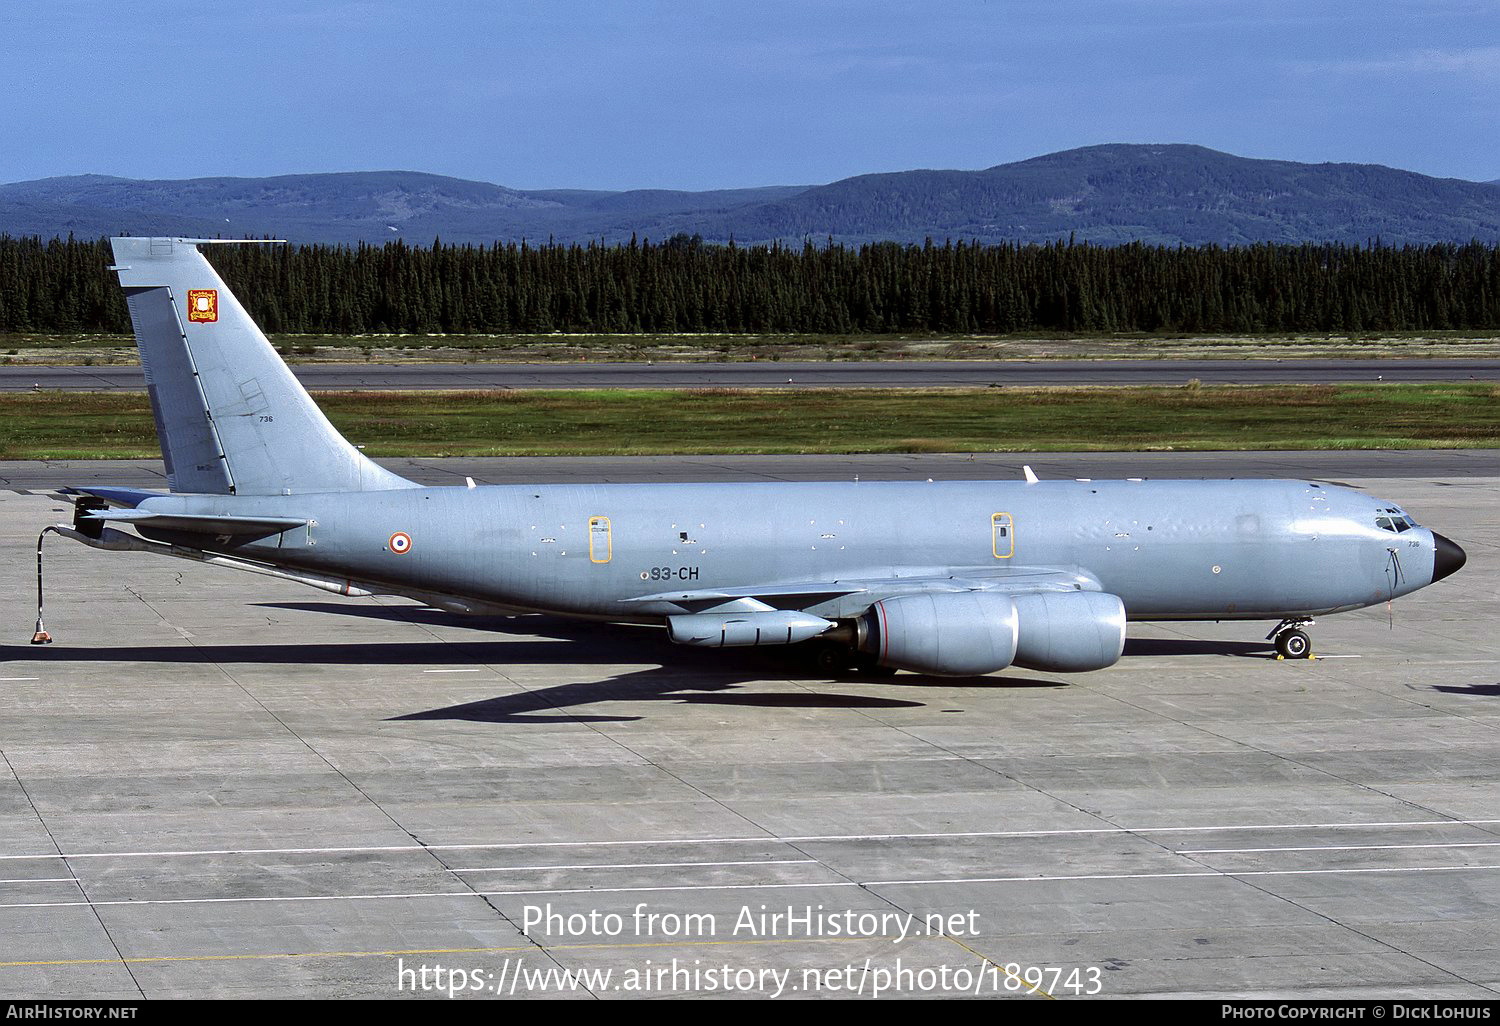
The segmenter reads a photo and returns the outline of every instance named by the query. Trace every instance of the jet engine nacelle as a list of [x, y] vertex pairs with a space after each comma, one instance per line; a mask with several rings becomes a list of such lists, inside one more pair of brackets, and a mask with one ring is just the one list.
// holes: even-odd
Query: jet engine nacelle
[[986, 592], [957, 592], [900, 596], [876, 602], [862, 619], [860, 648], [886, 666], [939, 675], [962, 676], [987, 674], [1010, 666], [1017, 650], [1018, 620], [1015, 603], [1009, 595]]
[[1117, 662], [1123, 651], [1126, 629], [1126, 613], [1122, 600], [1115, 595], [1098, 592], [1042, 592], [1017, 595], [1013, 598], [1019, 622], [1018, 640], [1012, 665], [1030, 669], [1058, 672], [1080, 672], [1101, 669]]

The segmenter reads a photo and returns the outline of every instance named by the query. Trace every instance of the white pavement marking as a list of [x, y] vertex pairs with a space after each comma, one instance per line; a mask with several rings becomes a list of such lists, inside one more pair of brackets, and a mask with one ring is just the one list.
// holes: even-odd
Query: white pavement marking
[[926, 879], [865, 881], [860, 885], [867, 887], [887, 886], [946, 885], [986, 883], [1055, 882], [1183, 878], [1193, 877], [1231, 879], [1242, 877], [1417, 873], [1500, 870], [1500, 864], [1474, 866], [1398, 867], [1233, 871], [1208, 870], [1196, 872], [1173, 872], [1130, 874], [1104, 874], [967, 878], [955, 879]]
[[422, 671], [425, 673], [468, 673], [481, 672], [481, 668], [454, 668], [452, 669], [426, 669]]
[[345, 895], [311, 895], [183, 898], [19, 903], [0, 903], [0, 909], [15, 908], [95, 907], [321, 901], [341, 901], [477, 897], [522, 897], [575, 894], [617, 894], [741, 890], [868, 888], [892, 886], [943, 886], [1000, 883], [1053, 883], [1194, 878], [1230, 880], [1245, 877], [1500, 871], [1500, 865], [1450, 867], [1386, 867], [1339, 869], [1181, 872], [961, 878], [858, 881], [837, 880], [799, 883], [762, 883], [512, 890], [469, 890], [453, 892], [373, 893]]
[[0, 884], [18, 884], [41, 883], [75, 883], [76, 879], [72, 877], [65, 878], [30, 878], [8, 879], [0, 879]]
[[1470, 848], [1500, 847], [1500, 842], [1454, 842], [1421, 844], [1324, 846], [1248, 848], [1201, 849], [1175, 850], [1174, 854], [1183, 855], [1302, 852], [1323, 851], [1347, 851]]
[[817, 860], [812, 859], [763, 860], [702, 862], [668, 862], [656, 863], [555, 865], [458, 868], [447, 870], [452, 873], [510, 872], [557, 870], [602, 870], [648, 868], [713, 867], [764, 865], [790, 865], [815, 864]]
[[724, 885], [691, 885], [648, 887], [554, 889], [509, 891], [469, 890], [450, 892], [378, 893], [344, 895], [312, 895], [180, 898], [0, 904], [0, 909], [15, 908], [138, 906], [177, 904], [209, 904], [322, 901], [388, 900], [395, 899], [456, 898], [571, 894], [576, 893], [635, 893], [640, 892], [757, 889], [789, 889], [862, 887], [859, 883], [848, 881], [832, 881], [821, 883], [728, 884]]
[[650, 846], [835, 842], [1052, 837], [1178, 833], [1204, 833], [1315, 829], [1326, 830], [1393, 829], [1435, 826], [1482, 826], [1500, 824], [1500, 819], [1446, 819], [1440, 820], [1408, 821], [1221, 825], [1213, 826], [1114, 827], [1043, 830], [904, 833], [832, 835], [706, 837], [617, 840], [420, 844], [378, 846], [218, 849], [0, 855], [0, 861], [51, 859], [201, 857], [207, 856], [394, 853], [442, 851]]

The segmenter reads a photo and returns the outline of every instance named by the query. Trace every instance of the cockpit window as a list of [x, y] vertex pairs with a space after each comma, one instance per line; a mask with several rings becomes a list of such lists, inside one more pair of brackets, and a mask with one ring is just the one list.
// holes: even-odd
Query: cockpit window
[[1383, 530], [1395, 533], [1403, 533], [1418, 525], [1399, 508], [1392, 507], [1377, 510], [1375, 520], [1376, 526]]

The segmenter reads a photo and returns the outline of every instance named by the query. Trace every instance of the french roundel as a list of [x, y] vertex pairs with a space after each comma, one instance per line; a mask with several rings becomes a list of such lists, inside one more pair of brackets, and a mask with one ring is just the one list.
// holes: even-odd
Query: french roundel
[[410, 536], [404, 532], [396, 532], [390, 538], [388, 544], [389, 550], [393, 553], [399, 555], [405, 554], [410, 550], [412, 543]]

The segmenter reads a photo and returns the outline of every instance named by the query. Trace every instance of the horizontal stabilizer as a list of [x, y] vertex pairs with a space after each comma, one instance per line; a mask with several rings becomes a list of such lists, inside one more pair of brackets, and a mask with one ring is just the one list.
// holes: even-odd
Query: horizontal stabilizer
[[134, 508], [147, 499], [161, 497], [167, 493], [115, 486], [92, 486], [90, 487], [69, 487], [59, 490], [62, 495], [85, 495], [101, 499], [111, 505]]
[[139, 509], [88, 510], [83, 519], [128, 524], [138, 527], [161, 530], [194, 532], [215, 536], [245, 535], [262, 536], [305, 526], [312, 522], [309, 518], [259, 516], [252, 517], [212, 514], [165, 513]]

